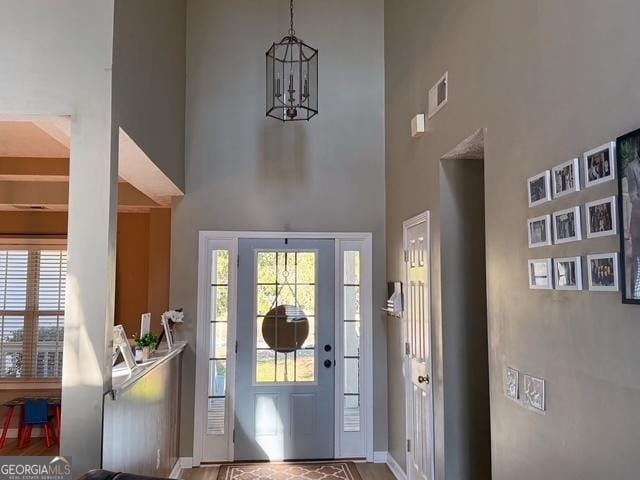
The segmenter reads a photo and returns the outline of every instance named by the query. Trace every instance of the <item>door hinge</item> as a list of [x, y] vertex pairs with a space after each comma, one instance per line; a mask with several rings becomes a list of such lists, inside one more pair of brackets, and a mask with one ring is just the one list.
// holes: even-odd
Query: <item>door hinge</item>
[[409, 342], [406, 342], [405, 345], [405, 353], [406, 355], [410, 355], [411, 351], [411, 347]]
[[232, 442], [235, 443], [235, 429], [233, 429], [232, 436]]
[[409, 260], [409, 254], [408, 250], [404, 250], [404, 262], [408, 262]]
[[238, 341], [236, 341], [235, 344], [235, 352], [237, 355], [238, 351]]
[[407, 452], [411, 452], [411, 440], [409, 439], [407, 439]]
[[238, 267], [239, 269], [240, 263], [240, 259], [238, 254], [236, 257], [237, 268]]

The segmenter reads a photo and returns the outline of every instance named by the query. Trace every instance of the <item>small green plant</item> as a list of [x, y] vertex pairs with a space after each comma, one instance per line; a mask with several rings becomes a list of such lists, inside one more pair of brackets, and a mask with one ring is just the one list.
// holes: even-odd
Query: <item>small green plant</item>
[[153, 349], [157, 348], [159, 341], [159, 336], [153, 333], [154, 332], [150, 332], [141, 337], [139, 336], [134, 336], [136, 346], [143, 348], [146, 347]]

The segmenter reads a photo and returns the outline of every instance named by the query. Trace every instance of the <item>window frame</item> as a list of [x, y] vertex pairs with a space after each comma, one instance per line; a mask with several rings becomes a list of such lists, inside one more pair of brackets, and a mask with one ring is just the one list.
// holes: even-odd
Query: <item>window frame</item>
[[[0, 250], [18, 250], [31, 252], [50, 251], [67, 251], [67, 236], [55, 235], [16, 236], [8, 235], [0, 237]], [[62, 371], [60, 377], [39, 377], [35, 376], [21, 377], [6, 377], [0, 376], [0, 387], [9, 390], [38, 389], [55, 389], [61, 387], [62, 377]], [[47, 310], [39, 311], [36, 304], [32, 309], [25, 309], [25, 329], [36, 330], [39, 316], [48, 314], [55, 315], [63, 315], [66, 310], [66, 297], [65, 300], [65, 309], [53, 311]], [[37, 334], [31, 335], [32, 339], [31, 354], [37, 356]], [[36, 269], [30, 274], [38, 275], [40, 270]], [[32, 297], [37, 298], [37, 292]], [[15, 312], [10, 310], [1, 312]]]

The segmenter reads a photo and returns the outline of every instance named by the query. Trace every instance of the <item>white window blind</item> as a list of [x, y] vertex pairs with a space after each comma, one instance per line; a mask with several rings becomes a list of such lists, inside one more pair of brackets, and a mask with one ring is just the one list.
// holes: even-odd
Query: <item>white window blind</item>
[[28, 379], [33, 378], [56, 378], [62, 375], [62, 355], [67, 257], [66, 252], [61, 250], [0, 250], [0, 378]]

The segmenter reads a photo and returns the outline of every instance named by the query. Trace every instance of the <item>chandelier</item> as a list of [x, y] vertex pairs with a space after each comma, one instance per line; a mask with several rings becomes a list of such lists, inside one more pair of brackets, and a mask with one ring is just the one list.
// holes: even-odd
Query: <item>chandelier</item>
[[296, 37], [293, 22], [293, 0], [290, 0], [290, 27], [287, 35], [279, 42], [273, 44], [266, 53], [266, 71], [267, 75], [266, 88], [266, 115], [284, 121], [309, 120], [318, 113], [318, 51], [303, 42], [300, 38]]

